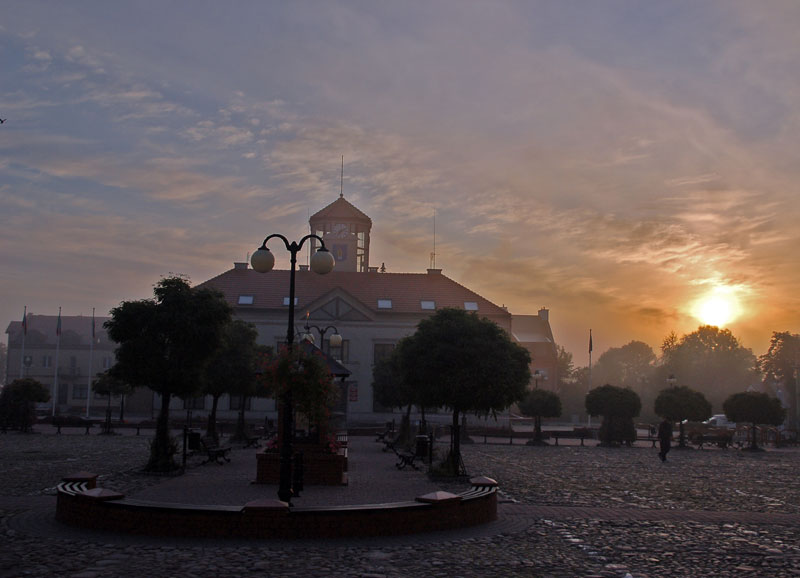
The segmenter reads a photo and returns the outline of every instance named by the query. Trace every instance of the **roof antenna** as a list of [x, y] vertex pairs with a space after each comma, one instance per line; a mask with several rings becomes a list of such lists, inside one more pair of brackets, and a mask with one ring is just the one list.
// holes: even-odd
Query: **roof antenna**
[[343, 198], [343, 154], [342, 156], [341, 172], [340, 185], [340, 198]]
[[433, 220], [433, 250], [430, 254], [430, 268], [435, 270], [436, 266], [435, 260], [436, 256], [436, 229], [435, 222], [436, 210], [434, 207]]

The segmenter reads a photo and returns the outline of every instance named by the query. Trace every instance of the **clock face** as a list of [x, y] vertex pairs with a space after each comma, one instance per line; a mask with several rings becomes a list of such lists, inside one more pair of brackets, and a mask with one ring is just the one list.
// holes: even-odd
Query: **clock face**
[[331, 232], [332, 236], [339, 238], [344, 238], [348, 236], [349, 232], [349, 228], [347, 224], [337, 223], [332, 226]]

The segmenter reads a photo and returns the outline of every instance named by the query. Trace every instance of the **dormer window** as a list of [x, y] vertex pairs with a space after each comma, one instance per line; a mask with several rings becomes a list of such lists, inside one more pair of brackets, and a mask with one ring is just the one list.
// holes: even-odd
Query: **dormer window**
[[421, 300], [420, 305], [422, 310], [435, 310], [436, 306], [435, 305], [435, 301], [429, 300]]
[[469, 302], [464, 302], [464, 309], [468, 311], [476, 311], [478, 310], [478, 306], [477, 302], [471, 301], [467, 301]]
[[379, 310], [380, 309], [392, 309], [392, 300], [390, 299], [378, 299], [377, 305]]
[[[283, 306], [289, 306], [290, 302], [290, 300], [288, 296], [283, 298]], [[294, 305], [296, 306], [298, 303], [298, 299], [296, 296], [294, 299]]]
[[240, 295], [238, 298], [238, 305], [252, 305], [254, 302], [254, 296], [252, 295]]

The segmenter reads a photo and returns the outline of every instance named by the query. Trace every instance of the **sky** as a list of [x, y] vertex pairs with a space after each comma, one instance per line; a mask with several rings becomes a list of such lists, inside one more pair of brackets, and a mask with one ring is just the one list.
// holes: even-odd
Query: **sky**
[[[0, 198], [0, 322], [20, 321], [25, 305], [34, 314], [103, 315], [122, 301], [152, 297], [152, 286], [163, 276], [179, 272], [198, 284], [245, 260], [271, 232], [297, 239], [308, 232], [308, 216], [338, 198], [339, 192], [373, 219], [370, 261], [392, 272], [425, 272], [435, 246], [435, 264], [443, 273], [515, 314], [533, 314], [546, 306], [557, 343], [573, 353], [577, 366], [588, 363], [588, 334], [592, 328], [595, 361], [603, 351], [639, 339], [658, 349], [668, 333], [686, 334], [705, 322], [726, 327], [757, 355], [766, 352], [772, 331], [800, 331], [800, 299], [797, 249], [800, 238], [800, 3], [789, 0], [667, 1], [339, 1], [139, 2], [0, 0]], [[278, 267], [288, 267], [288, 259], [277, 251]]]

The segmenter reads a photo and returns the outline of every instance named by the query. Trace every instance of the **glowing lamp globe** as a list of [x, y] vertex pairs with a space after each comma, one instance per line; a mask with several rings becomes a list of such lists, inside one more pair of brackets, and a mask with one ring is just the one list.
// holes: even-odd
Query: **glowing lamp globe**
[[275, 263], [275, 256], [265, 247], [263, 247], [254, 252], [251, 258], [251, 265], [255, 271], [262, 273], [270, 272], [273, 268]]
[[335, 260], [332, 254], [325, 248], [319, 248], [310, 259], [310, 266], [311, 270], [318, 274], [326, 274], [331, 272], [334, 268], [335, 264]]

